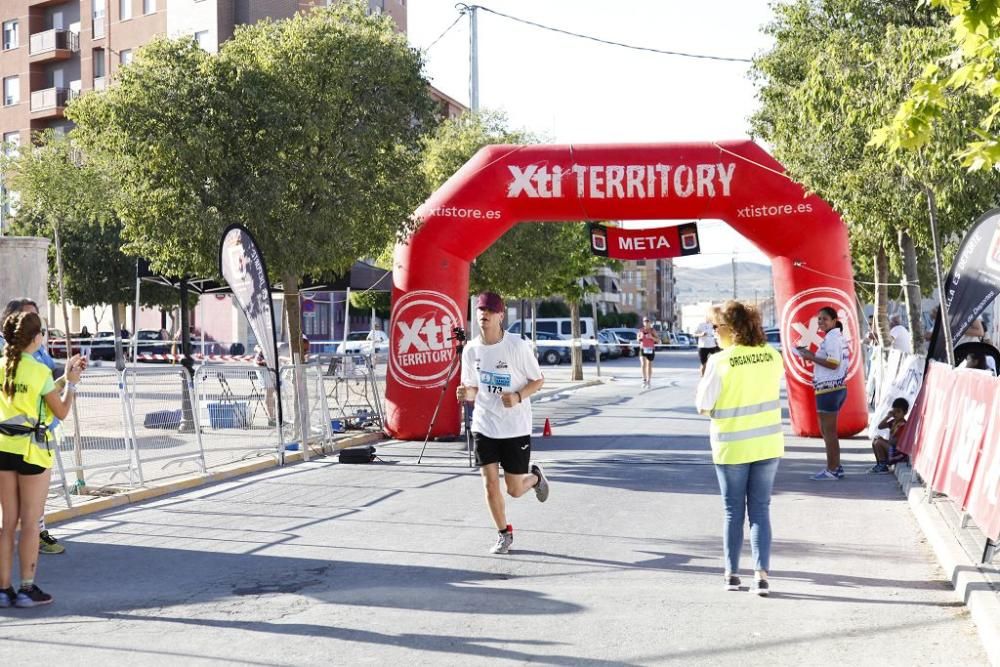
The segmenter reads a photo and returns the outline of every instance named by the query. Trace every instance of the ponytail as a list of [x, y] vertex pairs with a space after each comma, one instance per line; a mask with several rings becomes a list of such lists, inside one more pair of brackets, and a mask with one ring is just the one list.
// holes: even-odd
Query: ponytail
[[3, 394], [11, 398], [15, 395], [16, 375], [22, 354], [41, 331], [41, 318], [35, 313], [28, 312], [26, 313], [16, 313], [9, 316], [3, 321], [2, 332], [6, 344], [3, 351], [3, 362], [5, 374], [2, 389]]

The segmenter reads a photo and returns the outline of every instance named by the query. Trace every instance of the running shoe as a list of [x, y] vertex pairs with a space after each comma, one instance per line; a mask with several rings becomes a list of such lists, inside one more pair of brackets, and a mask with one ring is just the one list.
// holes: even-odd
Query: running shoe
[[837, 474], [825, 469], [809, 477], [813, 481], [836, 481], [840, 479]]
[[541, 502], [545, 502], [549, 495], [549, 484], [540, 465], [533, 464], [529, 470], [538, 477], [538, 481], [534, 488], [536, 494], [536, 498]]
[[767, 580], [761, 579], [756, 579], [755, 582], [755, 591], [758, 596], [763, 597], [767, 597], [769, 594], [769, 584]]
[[890, 472], [887, 464], [883, 463], [876, 463], [873, 467], [868, 470], [868, 474], [889, 474]]
[[739, 591], [741, 584], [741, 580], [738, 576], [732, 575], [725, 575], [726, 587], [726, 591]]
[[4, 590], [0, 590], [0, 608], [8, 608], [14, 606], [17, 594], [13, 587], [10, 587]]
[[43, 554], [61, 554], [65, 552], [65, 548], [58, 542], [58, 540], [50, 535], [48, 530], [43, 530], [39, 536], [39, 552]]
[[491, 553], [496, 554], [508, 554], [513, 541], [513, 535], [512, 531], [505, 531], [498, 534], [497, 543], [491, 548]]
[[844, 469], [842, 465], [838, 465], [838, 467], [833, 471], [835, 475], [836, 475], [838, 479], [843, 479], [845, 475], [845, 473]]
[[53, 598], [50, 594], [44, 593], [37, 585], [32, 584], [30, 588], [22, 588], [17, 592], [15, 600], [15, 606], [21, 608], [29, 608], [49, 604], [53, 602]]

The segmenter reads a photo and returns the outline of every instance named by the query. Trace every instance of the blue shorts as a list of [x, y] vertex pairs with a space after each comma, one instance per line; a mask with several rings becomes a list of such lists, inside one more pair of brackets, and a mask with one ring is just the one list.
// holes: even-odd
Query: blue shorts
[[818, 413], [838, 413], [842, 407], [846, 399], [847, 390], [844, 388], [815, 395], [816, 407]]

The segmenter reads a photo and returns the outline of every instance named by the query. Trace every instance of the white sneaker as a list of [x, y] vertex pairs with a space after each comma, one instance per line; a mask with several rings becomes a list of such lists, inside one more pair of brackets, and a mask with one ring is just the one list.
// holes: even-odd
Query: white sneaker
[[512, 531], [507, 531], [498, 534], [497, 542], [491, 549], [491, 553], [496, 554], [508, 554], [513, 541], [513, 536]]

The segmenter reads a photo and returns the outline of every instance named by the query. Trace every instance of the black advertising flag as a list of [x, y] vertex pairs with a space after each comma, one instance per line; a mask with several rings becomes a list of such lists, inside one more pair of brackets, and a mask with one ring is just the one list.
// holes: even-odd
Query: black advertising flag
[[240, 225], [233, 224], [225, 230], [222, 237], [219, 262], [221, 274], [230, 287], [237, 303], [246, 317], [262, 351], [268, 368], [277, 373], [278, 366], [276, 333], [269, 281], [263, 256], [249, 231]]
[[[990, 305], [1000, 292], [1000, 209], [992, 209], [976, 221], [961, 244], [944, 286], [952, 340], [957, 341], [966, 330]], [[946, 360], [944, 337], [941, 333], [938, 318], [931, 338], [928, 355], [929, 359]]]

